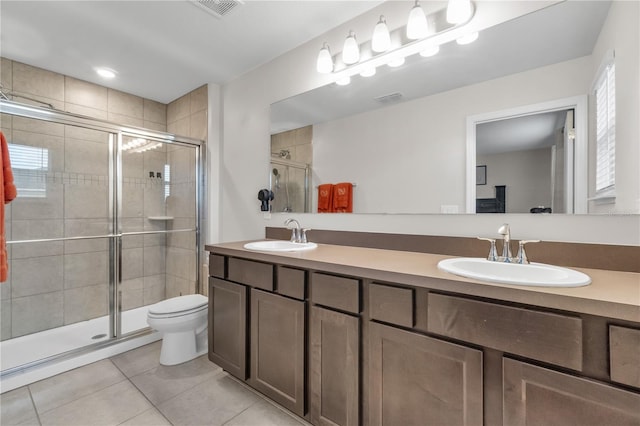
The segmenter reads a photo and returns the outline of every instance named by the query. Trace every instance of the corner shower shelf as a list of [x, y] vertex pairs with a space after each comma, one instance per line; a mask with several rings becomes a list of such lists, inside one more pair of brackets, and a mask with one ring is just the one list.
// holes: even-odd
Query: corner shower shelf
[[173, 220], [174, 218], [175, 217], [167, 216], [150, 216], [149, 215], [148, 220], [163, 221]]

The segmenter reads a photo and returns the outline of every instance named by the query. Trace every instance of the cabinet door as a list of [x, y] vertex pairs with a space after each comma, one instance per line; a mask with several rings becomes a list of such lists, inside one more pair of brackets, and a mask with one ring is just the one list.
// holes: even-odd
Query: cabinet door
[[209, 328], [208, 333], [209, 359], [233, 375], [243, 380], [246, 379], [246, 337], [247, 325], [246, 321], [247, 315], [247, 287], [219, 279], [210, 277], [209, 282]]
[[310, 386], [311, 422], [316, 425], [358, 425], [359, 421], [359, 318], [313, 306], [311, 310], [310, 337], [311, 348], [310, 353]]
[[304, 416], [304, 402], [305, 380], [304, 371], [305, 313], [304, 302], [291, 299], [258, 290], [252, 288], [251, 293], [251, 373], [249, 381], [252, 386], [286, 408], [300, 416]]
[[370, 323], [369, 332], [369, 376], [370, 380], [369, 415], [371, 425], [413, 425], [420, 426], [439, 425], [483, 425], [482, 380], [482, 352], [477, 350], [376, 323]]
[[640, 425], [640, 395], [591, 380], [576, 377], [544, 368], [505, 358], [503, 362], [503, 391], [504, 409], [503, 414], [504, 424], [512, 426], [523, 425], [577, 425], [586, 426], [617, 425]]

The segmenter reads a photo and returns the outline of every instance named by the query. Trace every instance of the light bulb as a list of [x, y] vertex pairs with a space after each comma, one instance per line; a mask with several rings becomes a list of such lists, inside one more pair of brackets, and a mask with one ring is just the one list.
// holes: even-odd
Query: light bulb
[[447, 22], [454, 24], [458, 24], [466, 22], [472, 15], [471, 2], [470, 0], [449, 0], [447, 8]]
[[430, 57], [435, 55], [439, 52], [440, 48], [438, 45], [428, 45], [425, 49], [420, 52], [420, 56], [425, 57]]
[[338, 85], [342, 86], [350, 84], [351, 80], [352, 79], [348, 76], [337, 80], [336, 83]]
[[345, 64], [348, 65], [354, 64], [358, 62], [360, 58], [360, 53], [358, 44], [356, 40], [355, 33], [351, 30], [345, 41], [342, 54], [342, 59]]
[[404, 57], [401, 57], [390, 60], [387, 64], [390, 67], [398, 67], [404, 64], [405, 63], [405, 59]]
[[333, 60], [327, 43], [324, 43], [318, 55], [317, 62], [317, 71], [324, 74], [331, 73], [334, 67]]
[[370, 77], [375, 75], [376, 73], [376, 68], [374, 67], [369, 67], [365, 69], [359, 74], [363, 77]]
[[473, 42], [478, 39], [480, 33], [476, 32], [472, 32], [472, 33], [467, 34], [460, 37], [455, 41], [460, 45], [464, 45], [469, 44]]
[[418, 3], [418, 1], [416, 1], [414, 6], [410, 12], [406, 29], [406, 34], [409, 39], [418, 39], [426, 37], [428, 34], [428, 25], [426, 17], [424, 11]]
[[374, 29], [372, 40], [372, 50], [375, 52], [383, 52], [388, 50], [391, 44], [390, 35], [384, 16], [381, 15], [379, 20]]

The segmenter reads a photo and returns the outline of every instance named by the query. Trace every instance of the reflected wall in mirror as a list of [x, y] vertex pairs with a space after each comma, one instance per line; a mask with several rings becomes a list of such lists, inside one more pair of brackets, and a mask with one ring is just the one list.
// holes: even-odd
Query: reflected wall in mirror
[[[353, 203], [355, 213], [456, 213], [475, 212], [475, 153], [471, 170], [466, 147], [467, 133], [466, 124], [469, 117], [562, 99], [589, 96], [589, 109], [583, 124], [588, 156], [575, 160], [586, 174], [579, 179], [586, 183], [584, 204], [591, 195], [592, 178], [586, 175], [593, 165], [592, 85], [605, 51], [616, 49], [616, 92], [625, 94], [625, 101], [618, 105], [617, 133], [626, 136], [618, 138], [616, 147], [625, 163], [617, 176], [622, 186], [626, 185], [626, 208], [605, 208], [599, 211], [589, 201], [589, 213], [638, 213], [637, 201], [640, 197], [638, 173], [638, 126], [630, 118], [638, 114], [638, 37], [628, 37], [638, 33], [638, 2], [575, 1], [562, 2], [482, 31], [478, 40], [469, 46], [444, 45], [438, 55], [430, 58], [410, 57], [404, 67], [380, 69], [373, 78], [353, 78], [350, 86], [328, 85], [276, 103], [272, 105], [272, 133], [313, 125], [312, 192], [311, 212], [317, 211], [317, 186], [322, 183], [357, 182]], [[562, 199], [560, 191], [552, 198], [525, 200], [520, 210], [529, 211], [533, 206], [553, 207], [554, 212], [571, 211], [570, 203]], [[537, 168], [547, 170], [540, 186], [551, 188], [551, 165], [546, 163]], [[572, 171], [556, 170], [556, 189], [563, 183]], [[471, 202], [469, 183], [472, 176], [473, 194]], [[499, 181], [486, 186], [492, 192]], [[587, 212], [586, 206], [582, 211], [574, 205], [573, 212]], [[495, 168], [488, 167], [488, 180]], [[481, 197], [494, 198], [494, 192]], [[505, 177], [504, 182], [515, 180]]]

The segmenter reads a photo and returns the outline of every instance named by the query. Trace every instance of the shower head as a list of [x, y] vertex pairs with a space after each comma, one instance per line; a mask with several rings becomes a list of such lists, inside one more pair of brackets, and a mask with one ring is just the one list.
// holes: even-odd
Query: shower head
[[277, 176], [279, 175], [279, 172], [277, 168], [273, 168], [272, 172], [274, 176], [278, 177]]

